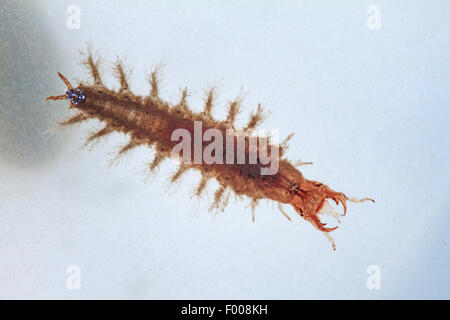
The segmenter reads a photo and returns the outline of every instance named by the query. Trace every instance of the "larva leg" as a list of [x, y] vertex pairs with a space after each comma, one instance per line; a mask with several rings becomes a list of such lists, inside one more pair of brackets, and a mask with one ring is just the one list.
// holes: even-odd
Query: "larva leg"
[[289, 147], [288, 142], [294, 135], [294, 133], [291, 133], [280, 143], [279, 148], [279, 154], [281, 158], [285, 153]]
[[258, 127], [265, 119], [266, 115], [265, 116], [262, 106], [261, 108], [261, 104], [258, 104], [258, 106], [256, 112], [252, 113], [251, 114], [246, 127], [245, 126], [244, 131], [248, 131], [247, 130], [251, 131]]
[[87, 67], [90, 73], [93, 80], [95, 86], [96, 85], [103, 86], [102, 80], [100, 74], [99, 67], [100, 69], [101, 60], [102, 59], [98, 58], [94, 60], [93, 56], [92, 51], [93, 50], [89, 49], [88, 50], [87, 58], [81, 63], [83, 64]]
[[154, 97], [155, 98], [159, 98], [159, 91], [160, 75], [160, 71], [163, 66], [164, 65], [160, 64], [155, 67], [155, 68], [151, 73], [149, 78], [149, 82], [151, 87], [150, 96]]
[[226, 120], [225, 120], [228, 125], [232, 127], [234, 127], [235, 121], [237, 115], [241, 110], [242, 96], [239, 96], [234, 100], [229, 103], [228, 112]]
[[228, 204], [231, 193], [231, 189], [230, 189], [226, 187], [222, 186], [218, 188], [214, 195], [214, 200], [209, 209], [210, 212], [214, 212], [216, 214], [219, 212], [223, 212]]
[[120, 91], [129, 93], [129, 86], [128, 81], [129, 73], [131, 72], [126, 72], [122, 62], [118, 57], [117, 59], [114, 66], [114, 76], [119, 80], [120, 86]]
[[133, 149], [143, 144], [145, 142], [134, 139], [131, 139], [129, 142], [121, 147], [117, 155], [117, 157], [121, 156]]
[[188, 166], [182, 163], [174, 174], [171, 176], [170, 181], [172, 183], [174, 183], [180, 179], [180, 178], [189, 168]]
[[179, 105], [186, 105], [187, 103], [188, 91], [187, 87], [184, 87], [181, 92], [181, 96], [180, 100]]
[[333, 250], [336, 250], [336, 246], [334, 240], [329, 234], [328, 232], [322, 232], [329, 241], [331, 242]]
[[197, 187], [194, 192], [194, 195], [198, 197], [200, 197], [203, 192], [205, 189], [209, 180], [211, 179], [211, 176], [204, 174], [203, 174], [198, 186]]
[[67, 126], [71, 125], [87, 120], [88, 118], [85, 114], [81, 113], [79, 113], [64, 121], [59, 122], [58, 124], [61, 126]]
[[85, 143], [85, 146], [89, 145], [90, 143], [103, 137], [107, 135], [113, 131], [112, 129], [107, 126], [97, 131], [90, 134], [87, 139]]
[[257, 204], [258, 206], [258, 201], [257, 199], [253, 199], [250, 205], [252, 213], [252, 222], [256, 221], [255, 220], [255, 211]]
[[[111, 166], [119, 162], [120, 159], [131, 150], [136, 147], [142, 144], [136, 141], [132, 140], [126, 144], [123, 145], [118, 148], [118, 151], [114, 157], [109, 161], [109, 165]], [[103, 136], [113, 132], [113, 130], [109, 132], [101, 132], [104, 130], [102, 130], [98, 132], [99, 136], [98, 137], [94, 137], [94, 139], [98, 139], [97, 140]]]
[[149, 168], [150, 166], [150, 171], [154, 171], [161, 163], [165, 158], [165, 155], [161, 152], [157, 151], [155, 155], [154, 160], [150, 163]]
[[223, 212], [227, 206], [228, 205], [231, 194], [231, 189], [227, 188], [226, 189], [224, 195], [221, 202], [221, 211]]
[[210, 212], [215, 211], [213, 210], [219, 211], [221, 201], [225, 191], [225, 187], [224, 186], [220, 186], [216, 191], [214, 195], [214, 199], [213, 202], [209, 208], [209, 210]]
[[286, 217], [288, 220], [292, 222], [291, 218], [289, 217], [282, 207], [282, 205], [279, 201], [278, 204], [278, 208], [282, 215]]
[[181, 92], [181, 96], [180, 100], [178, 104], [182, 108], [185, 113], [189, 112], [187, 100], [187, 98], [189, 94], [186, 86]]
[[216, 98], [216, 90], [213, 86], [207, 93], [207, 95], [204, 101], [204, 109], [203, 114], [210, 118], [211, 116], [211, 112], [214, 105], [214, 102]]

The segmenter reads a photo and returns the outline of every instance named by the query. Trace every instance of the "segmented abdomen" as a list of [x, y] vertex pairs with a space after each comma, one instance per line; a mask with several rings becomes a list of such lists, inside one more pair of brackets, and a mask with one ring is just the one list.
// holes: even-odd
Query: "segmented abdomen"
[[[84, 102], [71, 106], [82, 111], [62, 124], [71, 124], [92, 118], [96, 118], [106, 124], [103, 128], [91, 134], [87, 139], [88, 143], [112, 132], [121, 132], [130, 136], [130, 142], [119, 149], [118, 156], [140, 145], [155, 147], [156, 155], [149, 169], [154, 170], [166, 158], [171, 156], [172, 149], [178, 142], [171, 139], [172, 132], [176, 129], [184, 128], [194, 137], [194, 121], [202, 121], [203, 131], [211, 128], [220, 129], [225, 137], [227, 128], [233, 128], [234, 119], [239, 109], [239, 98], [230, 103], [229, 115], [225, 121], [220, 122], [212, 119], [211, 112], [214, 96], [214, 89], [210, 90], [205, 101], [205, 110], [201, 113], [194, 113], [189, 110], [186, 101], [186, 90], [182, 91], [182, 96], [178, 104], [172, 105], [162, 100], [157, 96], [155, 88], [157, 79], [153, 77], [152, 94], [146, 97], [135, 96], [128, 89], [128, 85], [121, 79], [122, 88], [117, 92], [107, 89], [100, 83], [92, 85], [80, 84], [79, 88], [86, 98]], [[202, 174], [202, 178], [194, 194], [200, 195], [209, 179], [214, 178], [219, 182], [220, 188], [215, 192], [214, 199], [211, 209], [224, 209], [232, 190], [238, 196], [246, 195], [252, 199], [252, 206], [256, 205], [257, 200], [268, 197], [270, 193], [266, 189], [277, 177], [260, 175], [261, 163], [248, 164], [249, 152], [249, 138], [245, 135], [245, 164], [219, 164], [195, 164], [192, 157], [189, 163], [183, 162], [171, 179], [173, 183], [185, 172], [191, 168], [198, 169]], [[263, 119], [261, 106], [256, 113], [252, 114], [246, 129], [252, 131]], [[207, 145], [203, 141], [202, 148]], [[272, 147], [268, 146], [269, 154]], [[225, 142], [223, 150], [226, 150]]]

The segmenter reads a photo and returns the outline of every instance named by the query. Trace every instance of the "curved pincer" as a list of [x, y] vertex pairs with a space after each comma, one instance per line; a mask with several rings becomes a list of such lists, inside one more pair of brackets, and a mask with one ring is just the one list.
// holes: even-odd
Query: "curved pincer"
[[311, 216], [306, 216], [305, 219], [309, 221], [314, 227], [323, 232], [330, 232], [335, 230], [339, 227], [338, 226], [331, 228], [325, 228], [326, 224], [321, 222], [317, 216], [317, 215], [309, 215]]

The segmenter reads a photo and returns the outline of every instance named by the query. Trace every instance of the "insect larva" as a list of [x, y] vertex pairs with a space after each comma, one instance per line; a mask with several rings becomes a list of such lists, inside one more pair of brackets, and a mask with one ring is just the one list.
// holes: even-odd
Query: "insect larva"
[[[133, 94], [129, 89], [126, 73], [120, 60], [115, 63], [114, 74], [119, 79], [120, 87], [116, 92], [104, 87], [99, 70], [99, 59], [94, 59], [90, 50], [82, 64], [87, 66], [93, 80], [93, 84], [81, 83], [75, 88], [60, 72], [58, 75], [67, 87], [67, 93], [57, 96], [50, 96], [45, 100], [69, 100], [69, 107], [77, 110], [76, 114], [61, 124], [70, 125], [94, 118], [103, 122], [105, 126], [88, 137], [88, 143], [113, 132], [121, 132], [130, 136], [129, 142], [121, 148], [118, 154], [121, 155], [138, 146], [143, 145], [154, 147], [156, 154], [149, 168], [154, 171], [164, 159], [173, 156], [172, 151], [177, 144], [172, 138], [173, 131], [181, 128], [195, 137], [195, 123], [200, 121], [204, 128], [218, 129], [225, 137], [227, 129], [235, 129], [234, 121], [240, 110], [241, 97], [229, 103], [228, 115], [225, 121], [217, 121], [211, 116], [215, 95], [214, 87], [208, 91], [203, 112], [195, 113], [190, 110], [187, 103], [187, 89], [183, 89], [180, 101], [174, 105], [164, 101], [159, 97], [158, 80], [158, 70], [152, 72], [149, 81], [151, 86], [150, 95], [143, 97]], [[175, 182], [189, 169], [196, 169], [201, 172], [202, 178], [194, 194], [198, 196], [204, 191], [208, 179], [214, 178], [218, 181], [219, 186], [210, 209], [222, 210], [226, 207], [231, 191], [240, 197], [245, 196], [251, 199], [252, 215], [259, 200], [266, 199], [276, 201], [282, 214], [291, 221], [281, 204], [291, 204], [300, 216], [311, 223], [315, 228], [324, 233], [335, 250], [335, 244], [329, 233], [338, 227], [328, 228], [319, 219], [318, 214], [330, 215], [339, 221], [341, 215], [333, 210], [327, 199], [335, 201], [337, 205], [342, 204], [345, 216], [347, 208], [346, 202], [375, 201], [368, 198], [359, 200], [334, 191], [324, 184], [304, 178], [297, 167], [306, 163], [300, 162], [292, 163], [283, 157], [287, 147], [287, 141], [292, 135], [279, 145], [268, 144], [266, 154], [273, 154], [274, 150], [279, 150], [280, 158], [272, 159], [266, 166], [276, 165], [278, 171], [268, 175], [262, 174], [260, 169], [265, 166], [259, 157], [252, 165], [248, 160], [252, 153], [250, 145], [250, 136], [244, 135], [245, 159], [244, 163], [236, 161], [229, 163], [199, 163], [191, 156], [180, 164], [179, 168], [171, 178], [171, 182]], [[257, 111], [251, 114], [245, 130], [252, 131], [264, 120], [264, 112], [259, 104]], [[200, 146], [202, 155], [209, 145], [202, 141]], [[257, 143], [256, 155], [263, 146]], [[228, 146], [223, 142], [224, 151]], [[233, 151], [233, 160], [237, 159]], [[239, 137], [235, 135], [233, 142]]]

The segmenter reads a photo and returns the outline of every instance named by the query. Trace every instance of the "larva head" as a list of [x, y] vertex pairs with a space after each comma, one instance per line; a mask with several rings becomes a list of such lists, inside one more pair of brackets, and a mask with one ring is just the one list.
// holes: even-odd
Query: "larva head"
[[334, 211], [328, 201], [329, 200], [335, 201], [338, 206], [342, 202], [344, 213], [341, 215], [345, 215], [347, 208], [346, 203], [347, 197], [342, 193], [336, 192], [332, 190], [327, 186], [319, 182], [305, 179], [302, 179], [299, 184], [293, 184], [290, 191], [294, 194], [290, 202], [299, 215], [312, 224], [317, 229], [324, 232], [330, 232], [338, 228], [337, 227], [327, 228], [325, 223], [321, 222], [318, 214], [327, 214], [333, 216], [339, 221], [340, 214]]
[[76, 104], [82, 103], [87, 99], [80, 88], [75, 88], [77, 89], [70, 89], [66, 91], [66, 96], [69, 101], [74, 105], [78, 105]]
[[66, 99], [70, 101], [72, 105], [76, 105], [80, 103], [83, 103], [86, 99], [86, 98], [81, 89], [82, 88], [76, 88], [74, 89], [70, 83], [62, 74], [58, 72], [58, 75], [63, 82], [64, 82], [67, 87], [68, 90], [66, 91], [65, 95], [53, 96], [47, 97], [46, 100], [64, 100]]

